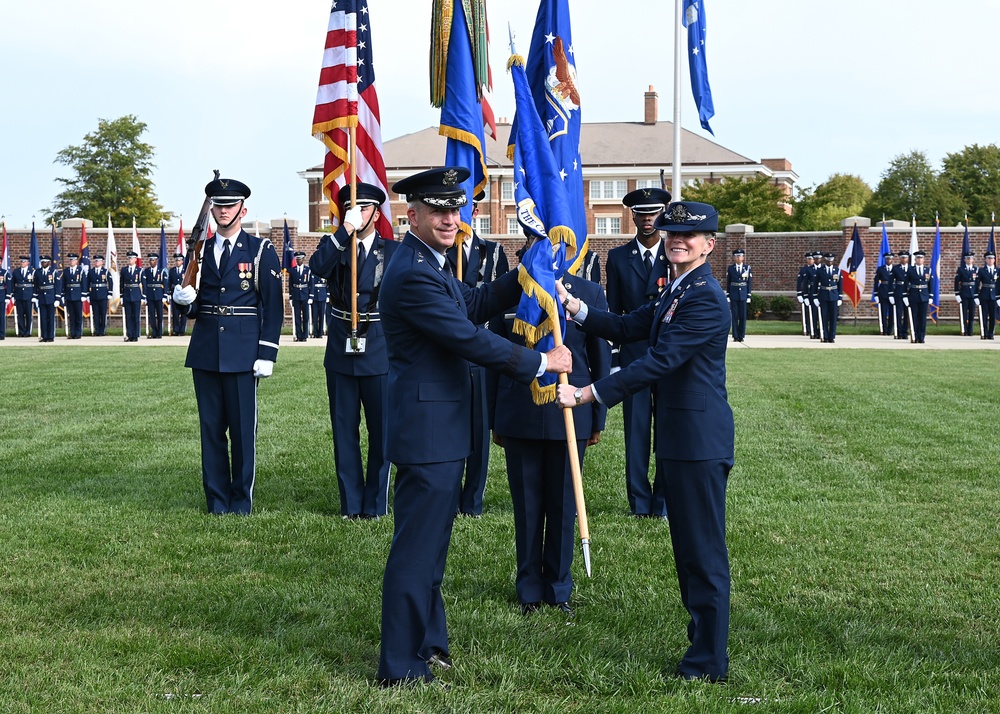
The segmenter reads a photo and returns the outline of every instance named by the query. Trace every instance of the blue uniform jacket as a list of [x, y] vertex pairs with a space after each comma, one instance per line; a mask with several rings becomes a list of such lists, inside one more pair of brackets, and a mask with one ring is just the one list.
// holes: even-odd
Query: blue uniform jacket
[[881, 302], [886, 303], [892, 289], [892, 266], [882, 265], [877, 268], [875, 272], [873, 289]]
[[107, 300], [110, 292], [113, 290], [113, 276], [105, 266], [99, 269], [91, 268], [88, 272], [85, 279], [85, 291], [89, 296], [92, 301]]
[[141, 275], [142, 269], [137, 266], [134, 267], [126, 266], [120, 270], [120, 276], [121, 298], [123, 302], [140, 302], [144, 297]]
[[835, 302], [841, 298], [842, 282], [841, 272], [837, 266], [833, 266], [833, 272], [831, 273], [828, 266], [823, 266], [817, 269], [815, 285], [818, 298], [821, 303], [826, 302]]
[[149, 301], [162, 301], [165, 294], [166, 284], [168, 277], [165, 271], [158, 267], [154, 268], [148, 267], [143, 269], [141, 276], [144, 297]]
[[175, 266], [168, 271], [167, 287], [168, 285], [168, 293], [172, 295], [174, 288], [182, 284], [184, 273], [184, 267], [179, 268]]
[[922, 267], [922, 274], [918, 276], [916, 266], [910, 265], [906, 274], [906, 294], [910, 302], [929, 303], [930, 270], [926, 265]]
[[734, 263], [729, 265], [727, 272], [727, 279], [726, 292], [731, 301], [739, 300], [745, 302], [752, 294], [752, 272], [749, 265], [745, 263], [740, 266]]
[[[10, 273], [0, 268], [0, 301], [7, 299], [8, 295], [11, 291], [12, 282]], [[4, 308], [6, 307], [0, 304], [0, 308]]]
[[814, 272], [815, 270], [814, 266], [805, 265], [800, 268], [797, 278], [796, 294], [804, 299], [810, 299], [812, 290], [811, 285], [815, 276]]
[[976, 290], [976, 296], [979, 297], [981, 302], [996, 299], [998, 294], [997, 289], [997, 270], [994, 265], [992, 275], [988, 267], [984, 266], [979, 269], [977, 274], [975, 290]]
[[[670, 266], [665, 256], [665, 250], [662, 243], [649, 275], [647, 278], [638, 240], [634, 239], [609, 251], [606, 266], [607, 301], [609, 311], [615, 314], [624, 315], [655, 299], [669, 281]], [[645, 354], [649, 344], [638, 342], [633, 344], [612, 345], [619, 350], [618, 363], [623, 367]]]
[[372, 244], [372, 249], [358, 275], [358, 292], [357, 307], [359, 314], [358, 335], [366, 338], [365, 353], [346, 353], [345, 346], [351, 330], [350, 311], [350, 291], [352, 254], [350, 250], [350, 238], [341, 226], [334, 234], [324, 236], [310, 258], [309, 267], [313, 273], [326, 279], [330, 303], [330, 312], [327, 323], [328, 337], [324, 366], [338, 373], [360, 377], [386, 374], [389, 367], [381, 321], [361, 319], [362, 316], [378, 317], [378, 295], [388, 262], [399, 244], [376, 236]]
[[897, 303], [901, 305], [901, 298], [905, 296], [906, 292], [906, 277], [908, 265], [898, 264], [893, 266], [891, 273], [892, 277], [892, 294]]
[[472, 383], [469, 361], [530, 384], [541, 364], [540, 355], [476, 326], [517, 303], [522, 290], [513, 271], [473, 291], [443, 271], [433, 251], [411, 233], [407, 233], [386, 269], [380, 295], [381, 315], [390, 363], [387, 426], [388, 440], [386, 456], [393, 463], [417, 464], [455, 461], [467, 458], [472, 450]]
[[964, 299], [970, 300], [976, 298], [976, 280], [978, 273], [976, 266], [968, 266], [962, 265], [957, 269], [954, 284], [954, 294]]
[[12, 271], [13, 295], [16, 300], [29, 301], [34, 297], [34, 269], [28, 268], [26, 277], [23, 273], [21, 267], [19, 267]]
[[[468, 263], [463, 259], [463, 282], [471, 288], [475, 288], [487, 282], [491, 282], [509, 271], [509, 264], [505, 251], [499, 243], [480, 238], [477, 234], [473, 234]], [[447, 251], [447, 258], [453, 269], [453, 274], [457, 275], [456, 264], [456, 248], [454, 247]]]
[[310, 289], [310, 267], [303, 265], [291, 269], [289, 275], [289, 282], [288, 287], [290, 300], [303, 302], [308, 301]]
[[78, 265], [76, 268], [66, 268], [62, 271], [61, 280], [61, 294], [66, 301], [81, 301], [86, 293], [84, 273], [82, 267]]
[[596, 390], [607, 406], [613, 406], [646, 386], [654, 385], [656, 393], [655, 431], [657, 458], [684, 461], [730, 459], [734, 457], [734, 419], [726, 397], [726, 350], [731, 322], [730, 311], [720, 284], [712, 275], [710, 265], [706, 263], [684, 276], [678, 288], [624, 316], [595, 310], [590, 312], [583, 326], [586, 332], [624, 343], [649, 339], [650, 345], [646, 355], [618, 372], [595, 383]]
[[34, 271], [34, 296], [38, 301], [38, 305], [53, 305], [56, 299], [61, 297], [60, 282], [56, 273], [55, 269], [50, 266], [48, 269], [39, 268]]
[[[284, 315], [280, 261], [270, 240], [255, 237], [242, 230], [235, 238], [225, 274], [220, 276], [214, 257], [214, 241], [205, 243], [200, 270], [200, 285], [197, 298], [188, 308], [188, 317], [197, 318], [190, 340], [185, 366], [196, 369], [221, 372], [250, 372], [256, 359], [276, 361], [279, 338]], [[256, 315], [218, 315], [214, 307], [256, 308]]]

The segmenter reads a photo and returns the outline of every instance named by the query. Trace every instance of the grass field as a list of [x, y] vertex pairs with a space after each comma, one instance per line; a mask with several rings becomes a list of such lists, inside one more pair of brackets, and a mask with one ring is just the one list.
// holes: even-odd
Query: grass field
[[627, 517], [619, 409], [613, 409], [605, 439], [587, 455], [585, 476], [595, 576], [588, 580], [577, 557], [573, 621], [550, 609], [524, 619], [515, 604], [512, 518], [501, 452], [493, 450], [485, 517], [456, 523], [444, 589], [456, 669], [442, 675], [451, 690], [380, 691], [371, 685], [378, 659], [381, 579], [393, 521], [347, 522], [340, 520], [320, 348], [284, 350], [272, 378], [262, 383], [255, 516], [207, 517], [201, 488], [196, 403], [182, 348], [79, 347], [0, 349], [0, 434], [0, 627], [0, 711], [7, 712], [866, 712], [998, 712], [1000, 543], [998, 528], [996, 357], [990, 352], [734, 350], [729, 355], [729, 383], [737, 424], [737, 457], [729, 488], [729, 538], [733, 575], [731, 682], [723, 687], [664, 679], [684, 650], [686, 617], [679, 602], [666, 524]]

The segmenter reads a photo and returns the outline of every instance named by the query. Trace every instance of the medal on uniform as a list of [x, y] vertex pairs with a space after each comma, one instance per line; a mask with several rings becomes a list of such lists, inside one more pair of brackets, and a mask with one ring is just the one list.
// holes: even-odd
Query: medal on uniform
[[252, 277], [251, 264], [245, 262], [243, 263], [238, 263], [239, 276], [241, 279], [246, 278]]
[[665, 324], [669, 324], [677, 307], [680, 297], [674, 299], [672, 303], [668, 309], [662, 321]]
[[242, 290], [248, 290], [250, 286], [249, 281], [245, 279], [241, 281], [240, 285]]
[[660, 277], [662, 278], [657, 279], [656, 283], [658, 291], [662, 291], [665, 288], [667, 281], [665, 277]]

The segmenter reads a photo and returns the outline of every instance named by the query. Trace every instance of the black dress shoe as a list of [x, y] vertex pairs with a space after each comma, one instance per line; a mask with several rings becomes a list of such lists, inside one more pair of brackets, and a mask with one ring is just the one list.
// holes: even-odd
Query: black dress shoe
[[574, 613], [571, 607], [568, 602], [561, 602], [554, 604], [556, 608], [567, 616], [570, 617], [574, 617]]
[[[377, 679], [378, 686], [382, 688], [390, 688], [395, 687], [406, 688], [433, 684], [438, 682], [437, 678], [431, 674], [418, 677], [390, 678]], [[441, 685], [446, 688], [448, 685]]]
[[526, 603], [521, 603], [520, 607], [523, 615], [529, 615], [539, 610], [541, 606], [541, 602], [530, 602]]
[[448, 654], [439, 650], [431, 655], [427, 660], [427, 663], [432, 666], [435, 666], [443, 670], [447, 670], [452, 669], [454, 665]]

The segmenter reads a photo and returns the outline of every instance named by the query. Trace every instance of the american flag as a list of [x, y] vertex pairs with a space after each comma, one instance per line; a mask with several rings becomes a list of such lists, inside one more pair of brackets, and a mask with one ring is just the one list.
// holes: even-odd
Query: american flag
[[[332, 5], [312, 127], [313, 136], [322, 141], [327, 148], [324, 164], [323, 190], [330, 203], [332, 224], [338, 226], [342, 217], [336, 199], [338, 191], [350, 181], [349, 156], [349, 127], [357, 126], [357, 177], [359, 181], [380, 187], [388, 196], [386, 173], [382, 150], [380, 115], [373, 67], [369, 17], [367, 0], [334, 0]], [[393, 238], [389, 201], [380, 206], [380, 216], [375, 228], [383, 238]]]

